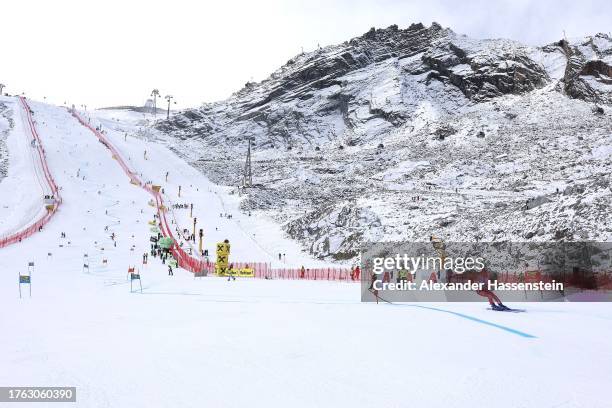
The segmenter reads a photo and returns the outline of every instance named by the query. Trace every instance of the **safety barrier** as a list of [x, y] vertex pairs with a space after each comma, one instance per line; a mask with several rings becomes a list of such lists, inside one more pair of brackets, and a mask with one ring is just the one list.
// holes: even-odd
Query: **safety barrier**
[[[316, 280], [339, 281], [351, 282], [360, 280], [351, 274], [351, 270], [344, 268], [285, 268], [271, 268], [270, 264], [261, 265], [255, 264], [255, 278], [290, 280]], [[238, 268], [252, 265], [253, 264], [233, 264]]]
[[[577, 280], [571, 272], [564, 275], [553, 276], [537, 271], [528, 271], [520, 273], [515, 272], [511, 273], [506, 272], [498, 276], [498, 281], [505, 283], [535, 283], [539, 282], [550, 283], [554, 280], [558, 282], [564, 283], [565, 287], [580, 286], [580, 279]], [[588, 274], [591, 278], [591, 284], [602, 290], [612, 290], [612, 271], [596, 271], [588, 272]]]
[[62, 201], [57, 185], [50, 171], [46, 160], [46, 156], [41, 139], [38, 133], [32, 116], [32, 112], [24, 97], [18, 97], [25, 111], [28, 122], [28, 126], [33, 137], [36, 142], [36, 147], [45, 180], [55, 199], [55, 204], [53, 208], [49, 210], [40, 218], [31, 225], [24, 229], [16, 233], [0, 238], [0, 249], [12, 244], [17, 243], [39, 231], [46, 225], [55, 214]]
[[[177, 261], [178, 266], [193, 273], [207, 272], [208, 275], [213, 275], [215, 270], [214, 263], [191, 256], [178, 245], [166, 218], [166, 212], [161, 193], [153, 189], [152, 185], [143, 183], [139, 178], [136, 172], [132, 171], [126, 163], [120, 153], [104, 135], [104, 134], [87, 122], [74, 110], [70, 110], [73, 116], [84, 126], [94, 133], [101, 143], [111, 151], [114, 158], [119, 164], [132, 183], [139, 186], [149, 192], [155, 200], [161, 236], [172, 238], [176, 242], [169, 251]], [[271, 279], [293, 279], [316, 280], [356, 281], [360, 278], [352, 279], [350, 270], [341, 268], [330, 268], [308, 269], [273, 269], [269, 263], [259, 262], [233, 262], [234, 268], [240, 268], [249, 267], [254, 269], [254, 278]]]
[[274, 269], [272, 277], [274, 279], [293, 279], [320, 280], [343, 281], [348, 282], [355, 281], [359, 281], [359, 278], [351, 275], [351, 271], [349, 269], [341, 268], [317, 268], [313, 269], [306, 269], [303, 271], [300, 269]]
[[[312, 269], [308, 268], [272, 268], [271, 263], [261, 262], [230, 262], [231, 269], [236, 270], [252, 270], [254, 273], [252, 277], [262, 279], [287, 280], [314, 280], [343, 281], [348, 282], [359, 281], [359, 275], [354, 274], [351, 270], [344, 268], [316, 268]], [[208, 273], [214, 273], [214, 263], [207, 263]]]
[[612, 290], [612, 271], [610, 272], [604, 272], [598, 273], [596, 277], [597, 281], [597, 287], [602, 289], [611, 290]]
[[[500, 283], [550, 283], [554, 282], [563, 283], [566, 288], [573, 287], [586, 287], [581, 285], [588, 284], [587, 288], [591, 287], [603, 290], [612, 290], [612, 270], [603, 270], [586, 271], [586, 277], [581, 275], [575, 276], [571, 273], [563, 273], [551, 275], [540, 270], [508, 271], [492, 274], [485, 272], [482, 278], [494, 280]], [[474, 281], [474, 274], [454, 274], [452, 277], [452, 282], [467, 282], [470, 280]], [[436, 274], [433, 272], [429, 280], [436, 281]]]

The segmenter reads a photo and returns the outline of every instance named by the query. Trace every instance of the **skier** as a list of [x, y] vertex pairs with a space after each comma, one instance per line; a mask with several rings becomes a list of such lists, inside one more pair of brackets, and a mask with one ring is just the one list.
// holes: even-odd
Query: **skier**
[[171, 265], [168, 265], [168, 274], [169, 276], [173, 276], [173, 270]]
[[499, 298], [491, 290], [483, 289], [476, 292], [479, 295], [487, 298], [490, 304], [492, 310], [499, 311], [505, 311], [512, 310], [503, 304]]
[[505, 311], [512, 310], [503, 304], [497, 295], [490, 290], [485, 288], [488, 282], [488, 273], [483, 269], [480, 275], [480, 282], [483, 288], [475, 292], [480, 296], [486, 297], [490, 305], [492, 310], [499, 311]]
[[234, 263], [230, 264], [228, 269], [227, 270], [228, 277], [228, 281], [233, 280], [235, 281], [236, 279], [233, 273], [233, 268], [234, 268], [233, 264]]

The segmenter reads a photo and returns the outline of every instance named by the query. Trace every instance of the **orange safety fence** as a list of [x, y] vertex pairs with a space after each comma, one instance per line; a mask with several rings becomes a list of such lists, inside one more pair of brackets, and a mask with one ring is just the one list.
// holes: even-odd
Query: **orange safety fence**
[[24, 229], [16, 233], [5, 236], [0, 238], [0, 249], [12, 244], [17, 243], [39, 231], [46, 225], [55, 214], [62, 201], [57, 185], [49, 169], [41, 139], [38, 133], [32, 116], [32, 112], [24, 97], [18, 97], [25, 111], [28, 122], [28, 126], [33, 137], [36, 142], [36, 149], [44, 175], [45, 180], [55, 199], [55, 205], [31, 225]]

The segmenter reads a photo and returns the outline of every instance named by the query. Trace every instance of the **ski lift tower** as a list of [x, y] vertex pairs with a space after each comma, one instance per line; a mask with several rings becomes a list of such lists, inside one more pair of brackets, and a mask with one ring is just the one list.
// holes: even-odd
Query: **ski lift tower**
[[248, 142], [248, 146], [245, 164], [243, 178], [243, 182], [242, 187], [244, 188], [248, 187], [252, 187], [252, 177], [251, 154], [251, 143], [254, 139], [254, 137], [250, 136], [247, 138]]

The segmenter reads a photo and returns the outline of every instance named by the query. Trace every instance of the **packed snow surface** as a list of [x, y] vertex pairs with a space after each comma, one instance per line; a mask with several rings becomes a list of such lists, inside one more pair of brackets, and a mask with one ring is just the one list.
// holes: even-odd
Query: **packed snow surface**
[[[156, 258], [143, 267], [141, 257], [149, 248], [150, 195], [131, 184], [107, 149], [63, 108], [30, 103], [47, 153], [50, 169], [62, 189], [63, 205], [47, 228], [22, 243], [0, 250], [0, 351], [0, 384], [20, 386], [77, 386], [77, 403], [64, 406], [93, 407], [406, 407], [609, 407], [608, 385], [611, 381], [612, 353], [608, 343], [612, 335], [612, 309], [609, 304], [511, 304], [528, 310], [525, 314], [500, 313], [487, 310], [486, 303], [438, 304], [361, 304], [359, 285], [334, 282], [256, 280], [245, 278], [233, 282], [211, 277], [194, 279], [190, 273], [178, 269], [172, 277]], [[210, 182], [154, 139], [113, 130], [112, 118], [93, 115], [91, 121], [99, 124], [143, 179], [164, 185], [166, 198], [172, 202], [193, 202], [199, 226], [205, 229], [205, 248], [213, 249], [214, 242], [227, 237], [232, 243], [232, 256], [241, 260], [272, 262], [276, 265], [317, 265], [272, 222], [253, 213], [250, 217], [237, 210], [237, 195]], [[24, 204], [38, 200], [34, 168], [25, 165], [29, 146], [19, 140], [25, 130], [17, 117], [9, 142], [11, 160], [7, 178], [0, 185], [1, 207], [13, 212], [13, 194], [23, 194]], [[141, 272], [143, 293], [131, 293], [126, 269], [133, 265]], [[17, 276], [27, 272], [29, 261], [34, 262], [30, 297], [24, 285], [19, 299]], [[173, 210], [179, 228], [190, 228], [191, 220], [185, 210]], [[408, 172], [428, 163], [404, 162], [395, 167]], [[119, 119], [123, 128], [140, 126], [134, 117]], [[379, 175], [388, 181], [396, 178], [393, 170]], [[591, 153], [598, 157], [608, 154], [606, 147]], [[286, 262], [278, 262], [278, 253], [286, 253]], [[116, 233], [116, 248], [109, 234]], [[12, 101], [14, 116], [19, 107]], [[233, 219], [219, 216], [231, 212]]]

